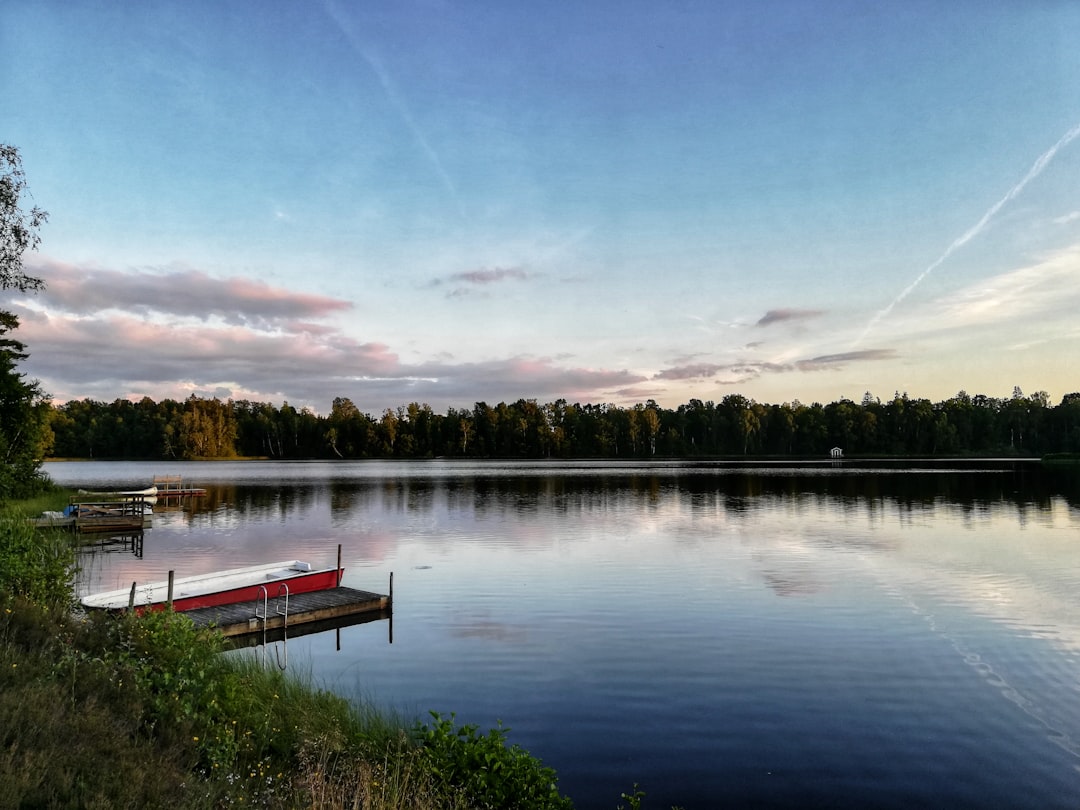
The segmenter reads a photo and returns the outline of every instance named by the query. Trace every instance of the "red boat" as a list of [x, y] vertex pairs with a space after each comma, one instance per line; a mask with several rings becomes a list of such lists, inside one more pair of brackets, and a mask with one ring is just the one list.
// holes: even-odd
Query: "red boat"
[[[286, 593], [290, 595], [334, 588], [340, 584], [343, 568], [313, 569], [309, 563], [294, 560], [174, 579], [172, 591], [173, 610], [180, 611], [271, 598]], [[136, 584], [134, 606], [138, 609], [160, 610], [164, 608], [168, 600], [169, 582], [163, 581], [142, 585]], [[86, 595], [81, 601], [83, 606], [90, 609], [123, 610], [129, 606], [132, 592], [129, 588]]]

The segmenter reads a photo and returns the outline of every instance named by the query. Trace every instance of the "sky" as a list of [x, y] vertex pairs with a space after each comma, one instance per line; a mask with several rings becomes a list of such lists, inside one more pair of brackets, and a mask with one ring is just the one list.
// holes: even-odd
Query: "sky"
[[1046, 391], [1054, 404], [1080, 384], [1080, 2], [773, 1], [377, 2], [6, 0], [0, 12], [0, 142], [18, 146], [34, 203], [51, 214], [25, 269], [48, 284], [42, 294], [0, 293], [0, 306], [18, 314], [29, 358], [19, 367], [57, 401], [215, 397], [288, 404], [326, 414], [338, 396], [373, 414], [417, 401], [444, 410], [528, 399], [628, 406], [651, 399], [665, 407], [737, 394], [768, 404], [909, 395], [939, 401], [963, 391], [998, 396]]

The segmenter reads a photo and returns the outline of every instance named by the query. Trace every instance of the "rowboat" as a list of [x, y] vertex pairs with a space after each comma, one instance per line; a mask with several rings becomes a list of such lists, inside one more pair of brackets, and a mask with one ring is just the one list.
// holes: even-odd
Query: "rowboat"
[[[309, 563], [293, 560], [174, 579], [172, 585], [173, 610], [182, 611], [275, 597], [286, 592], [290, 595], [334, 588], [339, 584], [343, 569], [333, 568], [314, 570]], [[158, 610], [165, 608], [169, 594], [169, 582], [164, 581], [135, 586], [135, 608]], [[88, 609], [119, 610], [127, 608], [131, 599], [131, 588], [91, 594], [83, 597], [80, 603]]]
[[109, 497], [124, 499], [135, 498], [140, 496], [148, 498], [158, 495], [158, 490], [157, 485], [138, 490], [110, 491], [89, 491], [81, 489], [77, 491], [78, 496], [83, 497], [93, 497], [101, 499]]

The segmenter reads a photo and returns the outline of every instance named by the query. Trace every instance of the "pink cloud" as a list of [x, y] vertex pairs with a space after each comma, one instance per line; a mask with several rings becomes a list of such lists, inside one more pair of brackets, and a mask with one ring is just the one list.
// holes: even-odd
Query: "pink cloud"
[[22, 323], [19, 334], [31, 353], [22, 368], [59, 401], [87, 397], [109, 401], [116, 398], [182, 398], [190, 394], [303, 404], [324, 412], [336, 396], [349, 396], [363, 409], [373, 412], [417, 400], [439, 408], [530, 398], [547, 401], [563, 398], [573, 401], [609, 401], [613, 393], [646, 380], [630, 371], [573, 367], [558, 359], [517, 356], [480, 362], [455, 363], [442, 351], [426, 362], [404, 364], [390, 345], [376, 341], [360, 341], [332, 329], [265, 332], [234, 324], [169, 326], [111, 310], [89, 318], [15, 306]]
[[39, 298], [47, 307], [80, 315], [112, 310], [122, 310], [139, 314], [159, 313], [168, 316], [192, 317], [204, 320], [216, 316], [229, 323], [269, 327], [284, 319], [319, 318], [353, 308], [351, 302], [272, 287], [263, 281], [240, 278], [216, 279], [201, 271], [189, 269], [163, 272], [127, 272], [41, 260], [31, 270], [46, 281], [47, 289]]

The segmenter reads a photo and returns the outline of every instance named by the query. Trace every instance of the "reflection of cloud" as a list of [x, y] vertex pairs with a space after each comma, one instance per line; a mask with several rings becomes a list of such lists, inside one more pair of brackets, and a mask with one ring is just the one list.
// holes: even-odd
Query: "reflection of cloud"
[[766, 570], [762, 572], [762, 576], [767, 585], [777, 594], [784, 597], [809, 595], [817, 593], [823, 589], [820, 583], [799, 574], [790, 572]]
[[459, 638], [479, 638], [497, 641], [506, 641], [519, 643], [527, 639], [527, 632], [525, 628], [518, 626], [513, 626], [492, 621], [480, 621], [451, 627], [450, 634]]
[[757, 321], [756, 326], [760, 327], [764, 327], [781, 322], [803, 320], [811, 319], [822, 315], [824, 311], [813, 309], [783, 308], [770, 310], [761, 318]]

